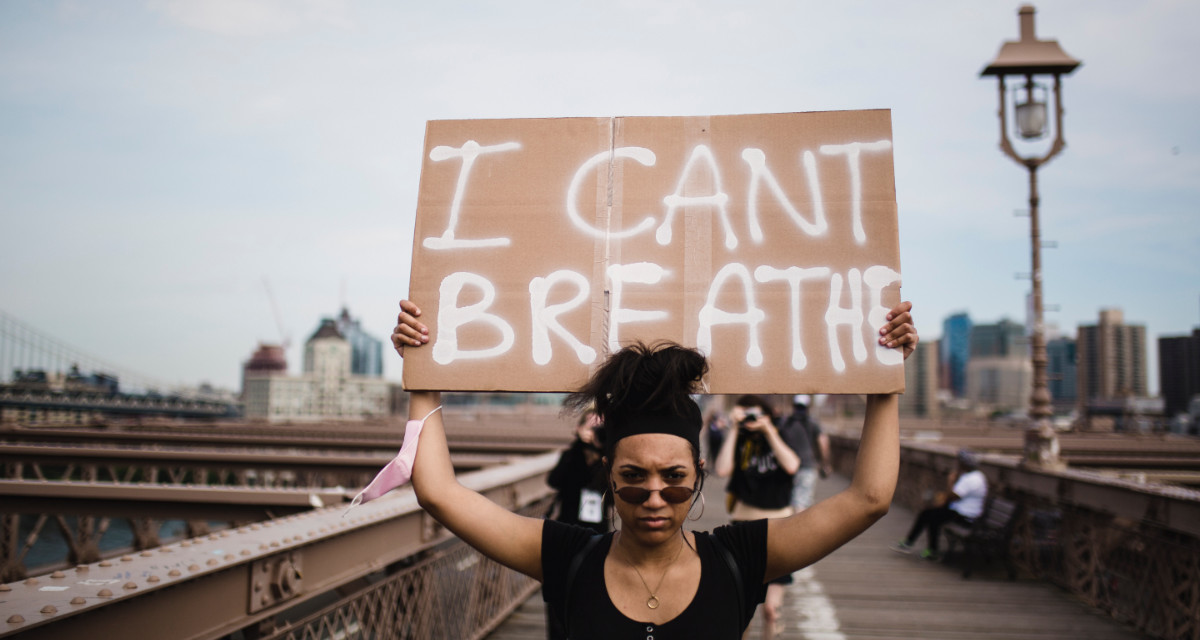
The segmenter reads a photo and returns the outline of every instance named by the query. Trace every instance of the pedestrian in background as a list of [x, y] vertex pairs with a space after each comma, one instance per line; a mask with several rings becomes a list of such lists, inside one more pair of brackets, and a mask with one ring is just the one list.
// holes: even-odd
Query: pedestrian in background
[[726, 437], [730, 428], [728, 420], [724, 411], [719, 409], [711, 410], [705, 424], [705, 432], [708, 456], [708, 460], [711, 465], [715, 465], [717, 456]]
[[[599, 534], [607, 533], [611, 503], [604, 499], [606, 484], [603, 473], [602, 454], [604, 431], [601, 420], [595, 410], [584, 410], [577, 422], [574, 439], [569, 447], [561, 454], [558, 462], [548, 475], [547, 484], [557, 490], [554, 519], [559, 522], [588, 528]], [[566, 640], [569, 636], [560, 616], [548, 602], [546, 606], [547, 640]]]
[[958, 452], [956, 470], [948, 476], [948, 490], [937, 493], [930, 506], [919, 513], [907, 536], [892, 547], [896, 552], [911, 553], [914, 549], [914, 544], [923, 531], [927, 532], [927, 548], [920, 553], [920, 557], [932, 560], [940, 559], [939, 544], [941, 527], [950, 522], [969, 525], [982, 514], [988, 490], [986, 476], [978, 469], [979, 457], [965, 448]]
[[832, 465], [829, 439], [813, 416], [815, 396], [805, 394], [793, 395], [793, 412], [784, 422], [783, 431], [788, 434], [787, 439], [793, 443], [794, 449], [800, 460], [800, 466], [793, 479], [793, 487], [791, 506], [797, 512], [811, 507], [815, 502], [815, 491], [818, 478], [826, 478], [831, 473]]
[[[766, 518], [786, 518], [794, 513], [791, 504], [794, 476], [801, 463], [795, 451], [796, 443], [789, 441], [798, 431], [781, 432], [773, 407], [758, 395], [744, 395], [738, 398], [729, 418], [736, 427], [736, 432], [727, 435], [715, 464], [717, 476], [730, 478], [727, 488], [732, 500], [729, 509], [732, 522], [746, 522]], [[790, 572], [769, 581], [763, 606], [763, 639], [771, 640], [776, 634], [785, 587], [794, 581]]]
[[556, 512], [554, 519], [560, 522], [588, 527], [601, 534], [608, 531], [608, 507], [604, 503], [603, 495], [606, 487], [601, 470], [603, 428], [599, 416], [591, 409], [581, 415], [577, 423], [575, 438], [567, 449], [561, 454], [558, 462], [548, 475], [547, 484], [558, 492], [555, 500]]

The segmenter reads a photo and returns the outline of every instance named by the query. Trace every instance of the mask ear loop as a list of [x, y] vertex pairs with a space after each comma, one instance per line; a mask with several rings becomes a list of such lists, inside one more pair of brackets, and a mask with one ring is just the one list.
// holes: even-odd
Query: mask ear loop
[[[405, 434], [402, 446], [396, 457], [383, 468], [368, 485], [354, 497], [342, 515], [343, 519], [354, 508], [391, 490], [406, 483], [410, 480], [421, 430], [426, 420], [435, 413], [443, 408], [439, 405], [419, 420], [411, 420], [406, 424]], [[370, 491], [375, 494], [368, 498], [366, 494]], [[388, 471], [395, 471], [393, 475]]]

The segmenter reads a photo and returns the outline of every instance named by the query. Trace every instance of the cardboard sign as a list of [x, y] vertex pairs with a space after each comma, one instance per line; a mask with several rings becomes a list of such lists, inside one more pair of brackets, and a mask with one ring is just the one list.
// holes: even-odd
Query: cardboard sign
[[431, 344], [406, 351], [403, 380], [407, 389], [541, 391], [572, 391], [613, 351], [630, 342], [670, 340], [700, 349], [710, 357], [710, 393], [900, 392], [904, 385], [901, 353], [876, 346], [886, 312], [899, 301], [900, 273], [890, 111], [861, 111], [698, 117], [657, 117], [431, 121], [427, 126], [416, 221], [410, 294], [431, 330]]

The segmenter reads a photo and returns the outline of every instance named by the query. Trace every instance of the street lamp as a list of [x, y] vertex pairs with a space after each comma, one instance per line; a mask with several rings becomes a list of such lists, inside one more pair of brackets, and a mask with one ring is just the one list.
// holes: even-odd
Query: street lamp
[[[1053, 414], [1047, 380], [1047, 357], [1044, 331], [1037, 177], [1037, 169], [1058, 154], [1065, 146], [1062, 123], [1061, 77], [1074, 71], [1082, 63], [1064, 52], [1056, 40], [1038, 40], [1034, 28], [1034, 6], [1024, 5], [1019, 10], [1020, 40], [1004, 42], [996, 58], [981, 72], [981, 76], [997, 76], [999, 88], [1000, 146], [1004, 153], [1028, 170], [1030, 187], [1029, 205], [1031, 236], [1033, 326], [1031, 340], [1031, 356], [1033, 368], [1033, 386], [1029, 411], [1031, 423], [1025, 438], [1026, 462], [1051, 467], [1060, 466], [1058, 442], [1050, 421]], [[1049, 90], [1035, 79], [1051, 77], [1054, 108], [1053, 139], [1045, 155], [1022, 156], [1014, 149], [1008, 128], [1008, 93], [1005, 79], [1010, 76], [1018, 78], [1012, 97], [1016, 135], [1027, 141], [1042, 139], [1048, 135], [1048, 106]]]

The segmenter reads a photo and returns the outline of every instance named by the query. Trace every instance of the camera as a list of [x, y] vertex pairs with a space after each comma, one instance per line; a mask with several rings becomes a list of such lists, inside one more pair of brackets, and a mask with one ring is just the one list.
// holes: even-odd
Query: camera
[[756, 407], [745, 409], [745, 417], [740, 421], [739, 426], [745, 426], [753, 422], [762, 417], [762, 413], [760, 409]]

